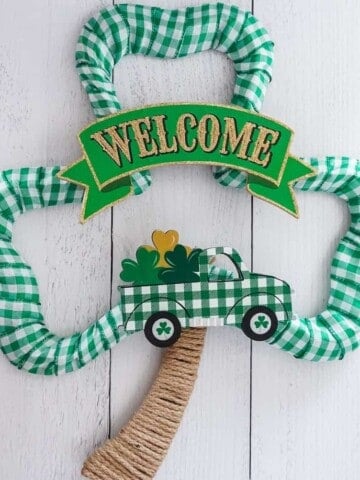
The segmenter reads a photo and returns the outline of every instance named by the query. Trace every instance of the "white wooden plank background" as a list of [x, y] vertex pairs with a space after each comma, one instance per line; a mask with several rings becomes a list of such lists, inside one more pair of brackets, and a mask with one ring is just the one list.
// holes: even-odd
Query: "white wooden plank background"
[[[89, 324], [119, 299], [117, 290], [120, 260], [143, 242], [148, 242], [152, 229], [178, 228], [185, 243], [198, 246], [229, 245], [237, 247], [250, 267], [252, 256], [254, 270], [287, 278], [296, 290], [295, 305], [297, 313], [309, 315], [323, 308], [328, 292], [328, 265], [336, 244], [348, 222], [345, 205], [326, 195], [300, 194], [301, 219], [297, 221], [258, 200], [252, 204], [248, 194], [218, 187], [208, 168], [173, 168], [154, 170], [152, 189], [142, 196], [115, 207], [112, 218], [108, 211], [82, 227], [78, 223], [79, 207], [63, 207], [31, 213], [20, 219], [15, 230], [15, 244], [32, 265], [38, 277], [48, 325], [59, 334], [68, 334]], [[160, 480], [280, 480], [358, 479], [360, 423], [358, 409], [360, 352], [354, 353], [342, 362], [327, 364], [301, 362], [264, 344], [251, 345], [240, 331], [213, 328], [209, 331], [197, 385], [183, 422], [168, 455], [156, 478]], [[92, 450], [120, 428], [135, 411], [156, 374], [160, 355], [138, 334], [79, 372], [59, 378], [43, 378], [16, 371], [0, 354], [0, 480], [79, 480], [82, 462]], [[78, 33], [85, 20], [111, 1], [86, 0], [16, 1], [0, 0], [0, 168], [64, 164], [79, 157], [76, 134], [93, 116], [74, 69], [73, 54]], [[349, 154], [355, 156], [359, 154], [360, 68], [358, 25], [360, 5], [356, 0], [302, 0], [243, 0], [237, 4], [255, 11], [276, 41], [274, 79], [262, 110], [295, 128], [294, 155]], [[222, 55], [210, 52], [173, 62], [139, 57], [127, 57], [116, 68], [115, 80], [123, 107], [175, 100], [229, 102], [233, 85], [232, 65]], [[156, 5], [173, 8], [198, 3], [194, 0], [159, 1]]]

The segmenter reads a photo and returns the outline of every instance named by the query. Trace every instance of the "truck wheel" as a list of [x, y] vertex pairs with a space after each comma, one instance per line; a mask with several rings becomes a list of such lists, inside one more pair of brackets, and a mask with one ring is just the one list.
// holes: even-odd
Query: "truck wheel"
[[167, 312], [157, 312], [149, 317], [149, 318], [146, 322], [144, 330], [145, 335], [149, 342], [155, 346], [164, 348], [173, 345], [179, 338], [181, 334], [181, 325], [178, 319], [174, 314]]
[[245, 334], [251, 339], [257, 341], [263, 341], [269, 339], [275, 332], [277, 328], [278, 324], [277, 316], [274, 311], [267, 307], [257, 306], [249, 309], [245, 314], [243, 318], [242, 325], [242, 329]]

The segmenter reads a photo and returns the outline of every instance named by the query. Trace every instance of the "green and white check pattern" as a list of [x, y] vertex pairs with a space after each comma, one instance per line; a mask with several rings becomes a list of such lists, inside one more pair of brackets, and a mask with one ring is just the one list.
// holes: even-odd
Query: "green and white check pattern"
[[221, 254], [225, 254], [236, 261], [241, 260], [236, 251], [226, 247], [217, 247], [205, 250], [199, 257], [200, 265], [200, 281], [191, 283], [180, 283], [165, 285], [160, 285], [125, 287], [121, 287], [121, 300], [126, 331], [130, 332], [144, 329], [147, 319], [153, 314], [161, 311], [170, 312], [177, 316], [183, 328], [190, 327], [203, 327], [229, 325], [241, 327], [242, 317], [251, 307], [266, 306], [272, 309], [276, 314], [278, 321], [283, 323], [291, 320], [291, 298], [289, 285], [277, 278], [249, 273], [243, 263], [238, 262], [242, 276], [242, 278], [220, 281], [216, 279], [209, 281], [209, 261], [211, 257]]
[[[171, 10], [132, 4], [120, 4], [104, 9], [96, 16], [90, 19], [81, 32], [76, 51], [76, 64], [83, 86], [88, 94], [95, 116], [100, 117], [119, 111], [121, 107], [112, 80], [114, 66], [125, 55], [136, 54], [164, 58], [177, 58], [212, 49], [224, 53], [233, 61], [236, 75], [234, 94], [231, 103], [252, 110], [259, 111], [268, 84], [271, 79], [271, 68], [273, 57], [273, 44], [267, 32], [250, 12], [245, 12], [234, 6], [218, 3]], [[135, 194], [141, 194], [151, 183], [150, 172], [139, 172], [131, 176]], [[222, 175], [226, 176], [230, 171], [235, 176], [234, 170], [222, 169]]]
[[[305, 159], [318, 171], [316, 176], [294, 184], [295, 188], [304, 191], [321, 191], [334, 194], [347, 202], [350, 211], [351, 221], [349, 230], [338, 246], [331, 267], [330, 297], [325, 311], [311, 318], [300, 318], [296, 316], [280, 331], [269, 342], [299, 358], [303, 358], [314, 361], [342, 359], [346, 352], [356, 349], [359, 345], [360, 339], [360, 161], [346, 157], [326, 157], [320, 160], [315, 158]], [[242, 179], [234, 177], [228, 185], [238, 188], [245, 186]]]
[[12, 236], [13, 224], [20, 214], [33, 209], [82, 201], [83, 190], [71, 184], [60, 180], [56, 176], [60, 167], [48, 168], [39, 167], [5, 171], [0, 173], [0, 347], [11, 363], [20, 369], [39, 374], [56, 375], [72, 371], [80, 368], [122, 339], [126, 334], [117, 328], [121, 323], [121, 310], [118, 305], [84, 331], [68, 337], [61, 338], [51, 333], [45, 325], [42, 313], [37, 281], [31, 268], [21, 257], [12, 245]]
[[[38, 167], [0, 172], [0, 347], [11, 363], [32, 373], [55, 375], [72, 371], [81, 367], [129, 335], [123, 330], [122, 307], [118, 305], [82, 333], [77, 333], [69, 337], [62, 338], [50, 333], [44, 322], [36, 279], [32, 271], [12, 245], [12, 232], [14, 223], [21, 213], [34, 209], [82, 201], [83, 190], [56, 178], [59, 167], [50, 168]], [[335, 194], [347, 202], [351, 217], [349, 230], [339, 244], [331, 266], [331, 287], [327, 310], [311, 318], [301, 318], [296, 315], [289, 321], [282, 323], [269, 342], [299, 358], [317, 361], [340, 359], [348, 352], [359, 347], [360, 339], [360, 161], [344, 157], [326, 157], [322, 159], [311, 158], [306, 160], [318, 171], [316, 176], [296, 184], [296, 188], [303, 191], [322, 191]], [[223, 281], [231, 276], [224, 271], [211, 268], [211, 280], [217, 275]], [[267, 282], [267, 292], [278, 287]], [[209, 289], [209, 298], [213, 295]], [[235, 288], [232, 284], [233, 296]]]
[[346, 157], [327, 157], [322, 160], [314, 158], [307, 159], [317, 170], [317, 176], [297, 183], [294, 187], [303, 191], [320, 191], [334, 194], [347, 202], [350, 213], [350, 228], [339, 244], [331, 264], [330, 281], [330, 294], [326, 310], [311, 318], [296, 318], [270, 342], [279, 348], [288, 351], [298, 358], [303, 358], [314, 361], [340, 359], [344, 357], [345, 353], [354, 350], [359, 347], [360, 339], [360, 161]]

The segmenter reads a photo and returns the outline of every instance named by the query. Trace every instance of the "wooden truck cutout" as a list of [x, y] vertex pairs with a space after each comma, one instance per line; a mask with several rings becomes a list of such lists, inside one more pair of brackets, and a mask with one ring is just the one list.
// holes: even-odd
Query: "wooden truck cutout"
[[[168, 347], [177, 341], [181, 334], [181, 329], [190, 327], [233, 326], [241, 328], [248, 337], [254, 340], [267, 340], [274, 336], [280, 325], [291, 320], [292, 313], [291, 298], [291, 288], [287, 283], [275, 277], [251, 273], [246, 267], [237, 251], [229, 247], [216, 247], [203, 250], [199, 257], [199, 270], [200, 280], [196, 282], [138, 286], [121, 286], [121, 301], [126, 331], [132, 332], [143, 330], [147, 339], [156, 347]], [[237, 274], [232, 278], [225, 280], [212, 279], [210, 261], [215, 256], [220, 254], [226, 255], [234, 264]]]

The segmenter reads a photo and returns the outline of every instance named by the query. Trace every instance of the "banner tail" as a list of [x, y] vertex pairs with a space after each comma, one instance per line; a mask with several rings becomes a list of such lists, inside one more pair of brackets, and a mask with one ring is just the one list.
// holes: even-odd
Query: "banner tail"
[[293, 188], [293, 184], [297, 181], [312, 176], [316, 175], [316, 170], [298, 158], [291, 156], [287, 158], [286, 164], [280, 185], [276, 186], [270, 183], [264, 179], [250, 174], [248, 177], [247, 190], [253, 195], [279, 207], [295, 217], [298, 218], [298, 207]]
[[83, 199], [81, 216], [80, 221], [83, 223], [98, 213], [107, 208], [112, 206], [121, 201], [133, 193], [133, 190], [130, 177], [125, 177], [118, 181], [112, 188], [105, 191], [99, 190], [89, 165], [86, 159], [82, 159], [64, 168], [56, 175], [61, 179], [78, 185], [84, 187], [85, 191]]

